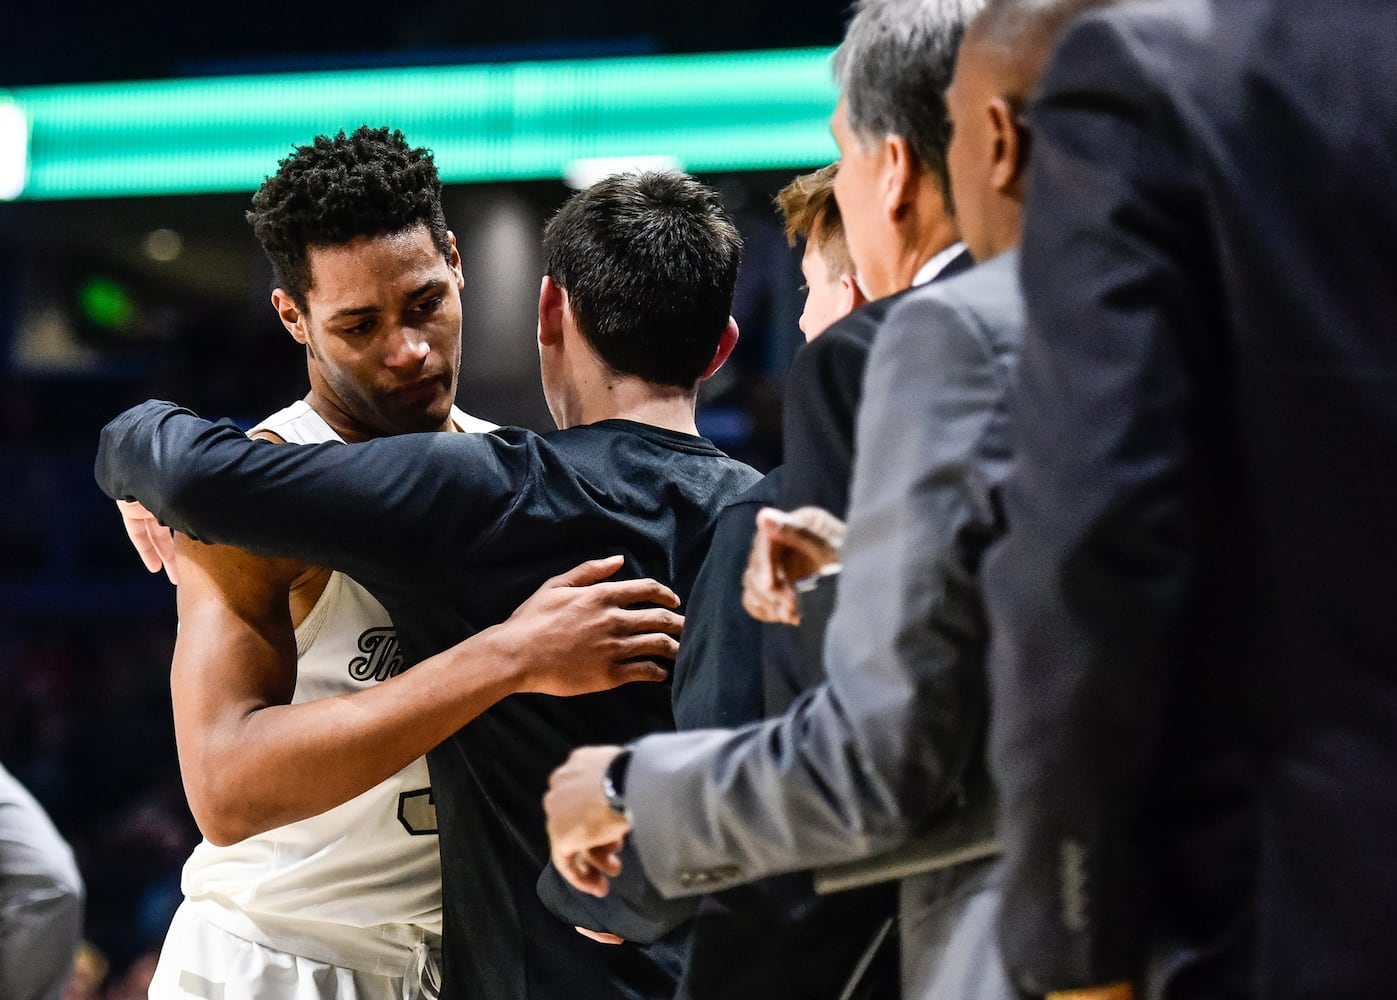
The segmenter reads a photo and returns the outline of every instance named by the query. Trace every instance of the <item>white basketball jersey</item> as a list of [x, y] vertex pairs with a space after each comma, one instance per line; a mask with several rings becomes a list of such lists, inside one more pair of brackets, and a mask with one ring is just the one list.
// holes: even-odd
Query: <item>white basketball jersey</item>
[[[419, 759], [389, 779], [334, 809], [224, 847], [202, 841], [183, 868], [182, 890], [191, 901], [203, 900], [223, 911], [219, 923], [232, 932], [252, 935], [259, 924], [265, 930], [295, 920], [299, 933], [307, 933], [302, 920], [340, 926], [326, 929], [325, 940], [355, 945], [354, 929], [365, 929], [366, 937], [383, 936], [386, 926], [405, 925], [439, 936], [441, 929], [441, 881], [435, 816], [425, 759]], [[315, 606], [296, 630], [298, 661], [293, 703], [357, 691], [401, 672], [403, 661], [389, 615], [369, 593], [342, 573], [334, 572]], [[271, 431], [288, 442], [303, 444], [342, 440], [304, 400], [269, 417], [255, 429]], [[495, 427], [453, 407], [452, 418], [461, 430], [487, 431]]]

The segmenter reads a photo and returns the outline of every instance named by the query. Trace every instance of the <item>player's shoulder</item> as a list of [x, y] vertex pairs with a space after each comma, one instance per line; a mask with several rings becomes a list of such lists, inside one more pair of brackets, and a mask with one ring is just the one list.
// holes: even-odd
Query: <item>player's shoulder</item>
[[269, 415], [254, 425], [248, 432], [249, 436], [263, 438], [269, 435], [280, 441], [299, 444], [311, 444], [342, 440], [339, 434], [302, 398]]

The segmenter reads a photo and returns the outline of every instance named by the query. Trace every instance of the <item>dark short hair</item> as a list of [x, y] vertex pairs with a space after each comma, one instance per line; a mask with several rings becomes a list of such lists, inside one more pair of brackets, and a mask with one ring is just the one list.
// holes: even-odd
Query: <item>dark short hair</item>
[[775, 201], [784, 218], [786, 235], [789, 245], [795, 246], [797, 239], [803, 239], [815, 246], [824, 258], [828, 277], [832, 280], [855, 271], [845, 235], [840, 209], [834, 195], [834, 182], [840, 165], [836, 162], [811, 173], [798, 176], [778, 192]]
[[317, 136], [310, 145], [297, 147], [260, 186], [246, 215], [273, 267], [275, 279], [303, 309], [311, 281], [307, 250], [311, 247], [341, 245], [357, 237], [400, 233], [421, 223], [429, 229], [434, 244], [449, 260], [451, 246], [441, 202], [442, 186], [430, 151], [409, 147], [401, 131], [361, 126], [350, 135]]
[[948, 190], [946, 155], [950, 132], [945, 100], [965, 28], [979, 9], [983, 0], [859, 0], [844, 39], [834, 56], [834, 72], [846, 105], [850, 130], [866, 146], [893, 134], [904, 138], [923, 166]]
[[543, 241], [547, 274], [566, 291], [577, 326], [602, 360], [614, 371], [660, 384], [689, 387], [695, 384], [713, 358], [729, 318], [742, 245], [741, 237], [714, 190], [677, 171], [616, 174], [572, 196], [546, 225]]

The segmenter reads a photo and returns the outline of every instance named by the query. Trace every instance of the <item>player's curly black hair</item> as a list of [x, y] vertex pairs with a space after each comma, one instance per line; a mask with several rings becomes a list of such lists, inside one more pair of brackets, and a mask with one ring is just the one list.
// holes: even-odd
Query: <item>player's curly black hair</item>
[[398, 233], [419, 223], [427, 226], [436, 247], [449, 259], [451, 248], [441, 200], [442, 186], [430, 150], [409, 147], [401, 131], [361, 126], [350, 135], [317, 136], [311, 145], [296, 147], [257, 191], [246, 217], [272, 264], [277, 282], [303, 309], [311, 281], [307, 252], [309, 247], [339, 245], [358, 237]]

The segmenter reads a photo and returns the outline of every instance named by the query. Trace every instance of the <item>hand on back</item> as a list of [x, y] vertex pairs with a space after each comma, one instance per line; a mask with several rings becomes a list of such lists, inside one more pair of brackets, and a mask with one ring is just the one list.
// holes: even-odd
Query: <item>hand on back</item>
[[676, 656], [684, 618], [671, 609], [679, 607], [679, 598], [667, 587], [651, 579], [608, 581], [623, 564], [621, 556], [589, 561], [547, 581], [503, 623], [497, 626], [513, 654], [521, 660], [521, 691], [568, 696], [605, 690], [634, 681], [662, 681], [669, 675], [665, 665]]

